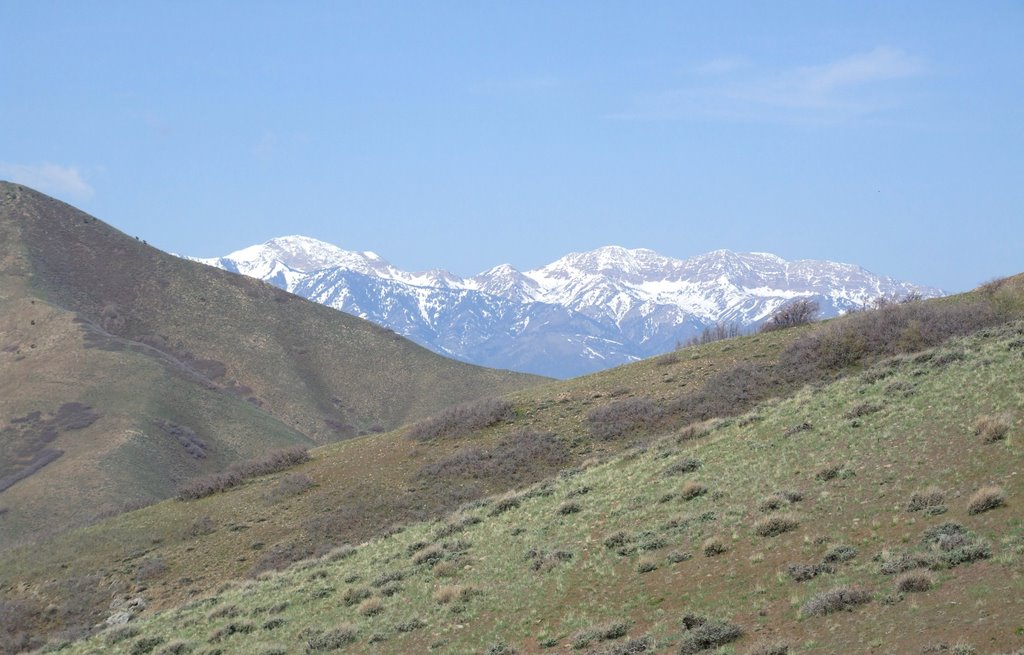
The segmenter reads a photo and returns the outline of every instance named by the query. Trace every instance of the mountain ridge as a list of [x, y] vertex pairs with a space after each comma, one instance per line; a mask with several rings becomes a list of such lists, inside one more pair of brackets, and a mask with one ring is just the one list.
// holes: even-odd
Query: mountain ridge
[[[878, 297], [943, 296], [942, 290], [878, 276], [857, 265], [810, 259], [789, 261], [768, 252], [741, 253], [720, 249], [685, 259], [667, 257], [651, 249], [604, 246], [590, 251], [570, 253], [544, 266], [522, 272], [506, 262], [467, 278], [439, 269], [420, 272], [402, 271], [376, 253], [344, 250], [333, 244], [294, 234], [213, 258], [190, 258], [222, 269], [257, 277], [296, 294], [383, 325], [439, 353], [472, 363], [565, 378], [598, 370], [668, 351], [718, 323], [734, 323], [747, 330], [755, 329], [779, 307], [797, 297], [817, 300], [824, 318], [860, 308]], [[553, 339], [562, 344], [555, 356], [544, 346]], [[508, 344], [505, 352], [495, 350], [495, 338]], [[550, 330], [539, 330], [535, 324], [549, 320]], [[609, 346], [595, 347], [592, 337]], [[466, 321], [478, 328], [466, 332]]]

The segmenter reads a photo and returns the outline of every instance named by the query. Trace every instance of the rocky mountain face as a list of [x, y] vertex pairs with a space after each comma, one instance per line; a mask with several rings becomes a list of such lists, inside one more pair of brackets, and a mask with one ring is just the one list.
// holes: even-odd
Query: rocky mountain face
[[668, 351], [717, 323], [738, 324], [743, 331], [755, 329], [778, 308], [794, 298], [812, 298], [819, 303], [823, 318], [860, 307], [880, 296], [901, 297], [914, 293], [927, 297], [942, 295], [939, 290], [877, 276], [855, 265], [814, 260], [788, 261], [768, 253], [737, 253], [722, 249], [687, 259], [673, 259], [649, 250], [610, 246], [583, 253], [572, 253], [536, 270], [520, 271], [505, 263], [466, 279], [441, 270], [413, 273], [400, 270], [373, 252], [352, 252], [305, 236], [280, 237], [221, 257], [196, 261], [264, 280], [293, 293], [380, 324], [436, 352], [476, 364], [559, 377], [572, 377]]

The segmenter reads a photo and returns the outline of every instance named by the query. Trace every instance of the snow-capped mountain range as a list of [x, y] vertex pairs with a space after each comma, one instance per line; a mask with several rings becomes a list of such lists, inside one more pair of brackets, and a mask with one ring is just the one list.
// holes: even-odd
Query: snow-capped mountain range
[[817, 299], [824, 317], [861, 307], [879, 296], [902, 297], [914, 292], [925, 297], [941, 295], [939, 290], [874, 275], [858, 266], [817, 260], [788, 261], [768, 253], [737, 253], [722, 249], [680, 261], [649, 250], [609, 246], [582, 253], [572, 253], [538, 269], [521, 272], [505, 263], [466, 279], [442, 270], [413, 273], [398, 269], [373, 252], [350, 252], [334, 245], [303, 236], [280, 237], [215, 259], [190, 259], [266, 281], [301, 296], [378, 323], [438, 353], [477, 364], [559, 377], [575, 376], [665, 352], [719, 322], [739, 324], [743, 329], [754, 329], [782, 305], [797, 297]]

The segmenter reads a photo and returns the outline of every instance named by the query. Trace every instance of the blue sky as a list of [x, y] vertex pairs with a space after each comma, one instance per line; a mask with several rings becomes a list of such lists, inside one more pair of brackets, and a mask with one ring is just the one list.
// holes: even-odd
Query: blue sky
[[957, 291], [1024, 268], [1024, 3], [1018, 2], [462, 2], [64, 2], [0, 0], [0, 179], [15, 179], [50, 193], [164, 249], [199, 256], [215, 256], [283, 234], [303, 233], [355, 250], [373, 250], [407, 270], [442, 267], [468, 275], [505, 261], [526, 270], [571, 252], [614, 243], [684, 257], [719, 248], [857, 263], [875, 272]]

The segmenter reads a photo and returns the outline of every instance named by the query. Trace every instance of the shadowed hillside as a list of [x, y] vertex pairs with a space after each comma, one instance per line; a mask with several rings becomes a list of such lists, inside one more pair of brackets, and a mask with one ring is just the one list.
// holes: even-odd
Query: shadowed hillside
[[155, 249], [59, 201], [18, 185], [0, 183], [0, 542], [0, 546], [172, 495], [182, 482], [277, 447], [321, 444], [392, 428], [451, 404], [535, 384], [539, 378], [479, 368], [444, 359], [369, 323], [304, 300], [263, 283], [179, 259]]

